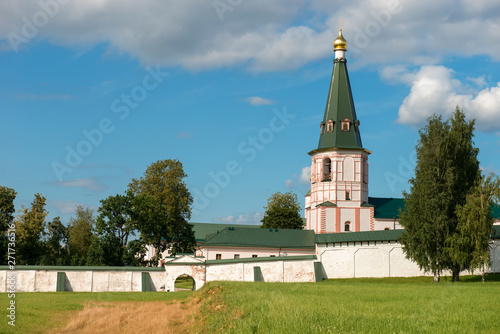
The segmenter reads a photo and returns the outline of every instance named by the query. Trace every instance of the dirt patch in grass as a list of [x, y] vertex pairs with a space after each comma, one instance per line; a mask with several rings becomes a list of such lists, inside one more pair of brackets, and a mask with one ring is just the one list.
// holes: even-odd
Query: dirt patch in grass
[[122, 334], [151, 333], [190, 333], [195, 321], [195, 315], [198, 309], [198, 300], [180, 302], [162, 302], [158, 301], [150, 302], [90, 302], [85, 304], [84, 309], [73, 315], [66, 327], [48, 333], [59, 333], [63, 334], [70, 333], [88, 334], [93, 333], [118, 333]]

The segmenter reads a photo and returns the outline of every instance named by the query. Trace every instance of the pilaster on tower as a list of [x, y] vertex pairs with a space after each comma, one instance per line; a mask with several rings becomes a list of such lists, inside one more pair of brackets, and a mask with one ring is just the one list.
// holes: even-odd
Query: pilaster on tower
[[343, 37], [341, 27], [338, 36], [334, 42], [334, 50], [335, 54], [333, 70], [323, 119], [320, 125], [320, 134], [317, 148], [308, 153], [311, 157], [311, 189], [306, 198], [306, 229], [314, 229], [316, 233], [327, 233], [349, 231], [369, 230], [369, 226], [364, 223], [369, 217], [369, 209], [373, 210], [368, 203], [368, 156], [371, 152], [363, 147], [360, 132], [360, 122], [356, 114], [346, 63], [347, 42]]

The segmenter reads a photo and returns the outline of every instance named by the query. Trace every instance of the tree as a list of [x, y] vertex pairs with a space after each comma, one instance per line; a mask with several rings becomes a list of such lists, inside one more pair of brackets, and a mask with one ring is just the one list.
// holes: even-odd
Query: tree
[[69, 265], [69, 255], [67, 245], [69, 235], [67, 227], [64, 226], [60, 220], [60, 217], [55, 217], [48, 225], [47, 238], [44, 245], [44, 256], [42, 257], [41, 264], [44, 265]]
[[265, 211], [261, 227], [264, 228], [297, 229], [303, 229], [304, 225], [305, 225], [299, 213], [301, 208], [296, 195], [297, 194], [290, 192], [285, 193], [277, 192], [272, 195], [268, 200], [267, 206], [264, 206]]
[[[142, 259], [140, 258], [141, 250], [142, 240], [136, 240], [129, 245], [129, 238], [136, 235], [138, 226], [142, 216], [137, 209], [139, 202], [139, 198], [136, 199], [131, 191], [127, 191], [126, 195], [120, 195], [110, 196], [106, 199], [101, 201], [101, 206], [98, 211], [100, 214], [97, 219], [95, 230], [97, 234], [93, 239], [88, 261], [88, 265], [113, 265], [117, 266], [130, 265], [137, 265], [141, 263]], [[131, 254], [128, 252], [136, 252]]]
[[8, 229], [12, 225], [14, 221], [14, 217], [15, 209], [14, 202], [16, 195], [15, 190], [4, 186], [0, 186], [0, 231], [1, 235], [0, 240], [0, 246], [3, 251], [0, 260], [2, 264], [7, 264], [7, 238], [6, 233]]
[[467, 196], [464, 205], [457, 206], [457, 215], [458, 219], [457, 232], [454, 236], [451, 243], [453, 252], [452, 253], [453, 260], [462, 267], [472, 272], [474, 269], [481, 269], [482, 277], [482, 281], [485, 282], [485, 267], [489, 266], [490, 262], [490, 248], [491, 236], [493, 231], [492, 227], [495, 219], [491, 214], [491, 205], [496, 199], [498, 202], [500, 195], [500, 179], [492, 174], [487, 177], [482, 176], [480, 180]]
[[140, 214], [142, 218], [138, 228], [143, 241], [154, 246], [158, 254], [150, 261], [155, 264], [167, 248], [171, 248], [173, 254], [180, 253], [194, 252], [194, 248], [196, 244], [192, 227], [188, 222], [191, 212], [192, 197], [183, 180], [187, 176], [183, 170], [182, 164], [177, 160], [166, 159], [158, 161], [150, 165], [142, 177], [138, 179], [133, 179], [129, 186], [129, 190], [137, 197], [135, 209]]
[[45, 226], [46, 224], [45, 219], [48, 213], [45, 209], [45, 197], [37, 193], [33, 202], [30, 209], [26, 208], [22, 208], [22, 213], [15, 223], [16, 227], [16, 237], [17, 241], [16, 246], [16, 263], [26, 265], [35, 265], [39, 264], [41, 258], [44, 250], [42, 239], [44, 235]]
[[405, 228], [405, 232], [400, 239], [406, 256], [416, 262], [420, 268], [434, 273], [434, 280], [438, 282], [442, 270], [451, 269], [454, 281], [458, 280], [459, 271], [463, 269], [459, 262], [454, 261], [452, 255], [451, 240], [456, 231], [458, 223], [456, 212], [457, 205], [463, 205], [467, 194], [479, 176], [479, 164], [477, 160], [478, 149], [474, 147], [473, 140], [474, 121], [466, 122], [464, 113], [457, 108], [452, 117], [444, 123], [440, 116], [431, 116], [426, 127], [419, 131], [420, 138], [416, 147], [417, 159], [414, 178], [410, 179], [410, 193], [403, 192], [405, 203], [405, 210], [401, 214], [400, 224]]
[[68, 247], [71, 260], [71, 265], [85, 265], [87, 260], [88, 251], [92, 241], [92, 232], [95, 222], [93, 215], [93, 211], [89, 208], [84, 208], [80, 204], [75, 210], [76, 217], [70, 218], [68, 229], [69, 229]]

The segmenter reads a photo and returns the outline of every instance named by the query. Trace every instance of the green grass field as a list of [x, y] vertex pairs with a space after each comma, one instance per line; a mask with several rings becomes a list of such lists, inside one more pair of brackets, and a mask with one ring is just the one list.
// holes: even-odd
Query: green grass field
[[0, 333], [21, 333], [31, 334], [44, 333], [49, 329], [61, 327], [68, 321], [70, 316], [82, 308], [86, 302], [99, 301], [105, 302], [118, 301], [156, 301], [179, 300], [188, 298], [194, 292], [184, 291], [173, 293], [147, 292], [103, 292], [97, 293], [75, 292], [39, 293], [16, 293], [16, 317], [15, 328], [8, 324], [9, 318], [5, 317], [8, 313], [9, 299], [6, 293], [0, 294], [0, 315]]
[[211, 282], [196, 293], [185, 291], [173, 293], [151, 292], [123, 293], [16, 293], [16, 328], [8, 326], [7, 309], [9, 301], [7, 294], [0, 294], [1, 303], [4, 314], [0, 323], [0, 333], [44, 333], [51, 329], [62, 327], [86, 302], [99, 301], [162, 301], [187, 300], [190, 296], [198, 300], [199, 311], [196, 316], [196, 325], [191, 332], [206, 333], [500, 333], [500, 275], [489, 275], [485, 284], [479, 283], [480, 277], [461, 277], [461, 282], [452, 283], [446, 278], [439, 284], [432, 283], [431, 277], [403, 278], [329, 280], [318, 283], [267, 283]]
[[[454, 283], [444, 281], [438, 284], [432, 283], [432, 278], [384, 279], [353, 279], [324, 281], [320, 283], [287, 284], [279, 283], [250, 283], [224, 282], [210, 283], [201, 292], [202, 303], [203, 327], [200, 332], [221, 333], [500, 333], [500, 276], [487, 277], [498, 281], [483, 283], [477, 282], [479, 278], [462, 277], [462, 282]], [[210, 288], [218, 293], [209, 293]]]

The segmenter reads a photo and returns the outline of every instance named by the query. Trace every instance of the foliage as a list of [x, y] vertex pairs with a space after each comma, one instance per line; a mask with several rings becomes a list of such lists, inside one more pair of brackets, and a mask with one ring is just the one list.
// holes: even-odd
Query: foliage
[[[14, 202], [16, 195], [15, 190], [4, 186], [0, 186], [0, 244], [1, 250], [7, 250], [7, 241], [6, 232], [9, 226], [13, 223], [15, 210]], [[5, 251], [0, 255], [0, 263], [7, 264], [7, 252]]]
[[134, 265], [139, 265], [142, 261], [141, 257], [137, 258], [135, 254], [143, 254], [142, 240], [135, 240], [129, 243], [129, 238], [133, 236], [137, 233], [138, 221], [143, 218], [138, 212], [137, 207], [138, 201], [130, 191], [123, 195], [110, 196], [106, 199], [101, 201], [101, 206], [98, 211], [100, 213], [97, 219], [95, 231], [97, 235], [93, 238], [88, 260], [88, 265], [109, 265], [113, 266]]
[[136, 197], [136, 204], [134, 208], [141, 218], [137, 225], [142, 240], [146, 243], [154, 246], [157, 252], [151, 263], [157, 263], [163, 253], [167, 248], [172, 247], [172, 253], [192, 253], [196, 244], [192, 227], [188, 222], [191, 212], [192, 197], [183, 180], [187, 175], [184, 173], [182, 165], [178, 160], [159, 160], [149, 166], [142, 177], [138, 179], [133, 179], [128, 188]]
[[89, 208], [84, 208], [80, 204], [75, 210], [76, 217], [71, 217], [68, 225], [69, 233], [68, 246], [71, 259], [71, 265], [84, 265], [86, 264], [88, 252], [92, 241], [92, 232], [95, 222], [93, 215], [93, 211]]
[[60, 217], [55, 217], [48, 225], [48, 237], [44, 243], [44, 254], [41, 261], [41, 265], [69, 265], [69, 255], [67, 245], [69, 235], [68, 228], [64, 226], [60, 220]]
[[492, 174], [487, 177], [483, 176], [475, 187], [473, 187], [468, 195], [464, 204], [457, 207], [457, 213], [458, 221], [457, 232], [452, 239], [452, 254], [454, 261], [460, 264], [460, 266], [470, 271], [477, 269], [482, 269], [482, 275], [484, 279], [484, 268], [489, 266], [490, 262], [490, 247], [492, 228], [495, 219], [491, 214], [491, 206], [494, 201], [499, 199], [500, 195], [500, 179]]
[[17, 240], [16, 247], [16, 264], [33, 265], [38, 265], [43, 254], [44, 247], [42, 239], [44, 235], [45, 226], [46, 224], [45, 219], [48, 213], [45, 209], [46, 201], [45, 197], [37, 193], [31, 205], [30, 209], [26, 208], [22, 208], [22, 213], [15, 222], [16, 228], [16, 236]]
[[303, 229], [304, 224], [299, 212], [301, 208], [296, 194], [290, 191], [286, 193], [277, 192], [271, 195], [271, 196], [268, 200], [267, 206], [264, 206], [265, 211], [261, 227], [264, 228], [297, 229]]
[[456, 212], [457, 205], [463, 205], [470, 188], [479, 177], [479, 164], [477, 160], [478, 149], [474, 147], [473, 139], [474, 121], [466, 122], [464, 114], [457, 108], [452, 117], [444, 122], [441, 117], [435, 115], [429, 118], [427, 126], [419, 132], [420, 138], [416, 147], [417, 159], [414, 178], [410, 179], [410, 193], [403, 192], [405, 200], [405, 210], [401, 215], [400, 224], [406, 229], [400, 240], [407, 257], [416, 262], [422, 269], [433, 272], [438, 282], [441, 270], [450, 269], [454, 274], [455, 280], [458, 280], [458, 274], [465, 267], [452, 259], [452, 254], [451, 240], [456, 231], [458, 223]]

